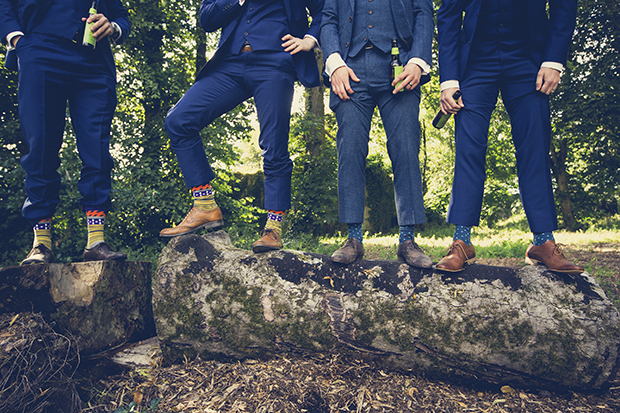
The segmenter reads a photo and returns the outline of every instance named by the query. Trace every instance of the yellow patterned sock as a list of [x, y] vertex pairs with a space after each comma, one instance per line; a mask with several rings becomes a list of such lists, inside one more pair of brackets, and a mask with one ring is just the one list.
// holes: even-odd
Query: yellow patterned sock
[[52, 219], [48, 218], [40, 221], [33, 227], [34, 234], [34, 238], [33, 247], [42, 244], [51, 249], [52, 249], [51, 233]]
[[87, 221], [88, 236], [87, 245], [86, 249], [91, 249], [95, 245], [99, 243], [104, 242], [104, 236], [105, 212], [97, 210], [90, 210], [86, 211]]
[[191, 188], [192, 195], [194, 200], [193, 206], [201, 210], [208, 211], [212, 210], [218, 207], [217, 203], [215, 201], [214, 195], [211, 186], [208, 184], [203, 185]]
[[268, 216], [266, 224], [264, 229], [270, 229], [277, 233], [280, 237], [282, 230], [282, 224], [284, 215], [284, 211], [280, 211], [268, 210]]

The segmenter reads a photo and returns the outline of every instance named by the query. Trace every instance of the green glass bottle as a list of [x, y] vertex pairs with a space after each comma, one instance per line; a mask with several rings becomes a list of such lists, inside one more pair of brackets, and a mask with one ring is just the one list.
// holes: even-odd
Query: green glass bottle
[[[399, 55], [399, 50], [396, 38], [391, 40], [391, 55], [392, 59], [390, 63], [390, 85], [397, 76], [403, 72], [403, 66], [400, 60]], [[402, 82], [401, 80], [395, 87], [395, 88], [399, 86]], [[402, 92], [404, 91], [404, 88], [399, 91]]]
[[[449, 113], [445, 113], [440, 109], [435, 117], [432, 122], [432, 124], [435, 128], [440, 129], [444, 126], [451, 116], [451, 114]], [[460, 90], [458, 90], [453, 94], [452, 98], [456, 101], [458, 101], [461, 96], [462, 95]]]
[[[96, 39], [93, 34], [91, 30], [93, 23], [86, 21], [85, 26], [82, 44], [83, 45], [94, 49], [96, 45]], [[98, 0], [93, 0], [91, 6], [89, 10], [89, 17], [97, 13]]]

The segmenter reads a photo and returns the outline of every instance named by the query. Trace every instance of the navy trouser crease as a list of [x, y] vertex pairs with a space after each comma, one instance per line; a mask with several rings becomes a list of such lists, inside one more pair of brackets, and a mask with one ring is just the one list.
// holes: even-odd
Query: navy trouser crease
[[551, 180], [549, 152], [551, 140], [549, 96], [535, 90], [536, 77], [539, 69], [535, 62], [525, 54], [516, 52], [508, 53], [497, 52], [487, 56], [472, 54], [460, 85], [463, 95], [464, 106], [455, 117], [455, 146], [456, 154], [453, 187], [448, 214], [448, 222], [458, 225], [474, 226], [479, 224], [485, 182], [486, 154], [490, 118], [496, 104], [498, 94], [501, 90], [503, 102], [510, 117], [513, 141], [515, 147], [520, 193], [530, 228], [534, 232], [549, 232], [557, 229], [557, 220]]
[[91, 50], [69, 40], [41, 34], [30, 34], [21, 38], [17, 44], [17, 52], [19, 64], [19, 81], [18, 98], [21, 129], [29, 148], [29, 153], [21, 158], [21, 163], [26, 173], [26, 188], [27, 198], [23, 207], [23, 214], [33, 225], [42, 219], [52, 217], [59, 202], [60, 176], [57, 171], [60, 164], [59, 152], [63, 141], [68, 102], [70, 116], [82, 165], [78, 188], [81, 194], [80, 203], [85, 210], [96, 209], [107, 212], [110, 208], [111, 172], [114, 163], [109, 152], [111, 124], [116, 104], [115, 77], [109, 70], [100, 52]]
[[[201, 130], [216, 119], [251, 97], [254, 97], [260, 129], [259, 143], [263, 157], [265, 204], [265, 209], [282, 210], [290, 209], [291, 195], [291, 177], [293, 166], [288, 149], [288, 140], [291, 106], [293, 97], [295, 73], [292, 57], [287, 52], [255, 51], [226, 57], [219, 62], [203, 77], [194, 84], [168, 113], [165, 123], [165, 127], [182, 170], [186, 185], [190, 188], [210, 182], [215, 176], [207, 157], [200, 135]], [[233, 139], [234, 137], [221, 136], [222, 139]]]

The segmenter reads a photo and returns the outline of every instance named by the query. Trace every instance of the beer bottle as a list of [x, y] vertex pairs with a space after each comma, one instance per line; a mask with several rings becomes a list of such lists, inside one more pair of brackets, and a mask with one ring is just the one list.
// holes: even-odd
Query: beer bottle
[[[444, 126], [449, 119], [451, 115], [450, 113], [445, 113], [440, 109], [435, 117], [432, 122], [432, 124], [435, 128], [440, 129]], [[453, 94], [452, 98], [457, 102], [462, 95], [462, 94], [460, 90], [458, 90]]]
[[[91, 29], [93, 22], [86, 21], [85, 26], [83, 38], [82, 45], [87, 46], [94, 49], [96, 45], [96, 40]], [[91, 6], [89, 10], [89, 17], [97, 13], [98, 0], [93, 0]]]
[[[397, 76], [403, 72], [403, 66], [400, 60], [399, 55], [399, 51], [397, 41], [396, 39], [392, 39], [391, 44], [391, 55], [392, 59], [390, 63], [390, 85]], [[395, 88], [399, 86], [402, 82], [401, 80], [395, 87]], [[400, 92], [404, 92], [404, 89], [401, 89]]]

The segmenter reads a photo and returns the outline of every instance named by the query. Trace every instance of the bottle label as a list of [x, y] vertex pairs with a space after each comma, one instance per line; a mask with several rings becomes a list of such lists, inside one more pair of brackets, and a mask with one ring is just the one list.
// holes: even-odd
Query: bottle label
[[[91, 46], [93, 49], [96, 45], [96, 39], [93, 34], [91, 30], [91, 28], [94, 23], [90, 22], [92, 23], [86, 22], [85, 26], [82, 44], [85, 46]], [[97, 12], [94, 8], [90, 8], [89, 11], [89, 16], [97, 13]]]
[[[394, 66], [394, 78], [399, 77], [397, 76], [403, 72], [403, 66]], [[396, 84], [395, 88], [401, 85], [402, 81], [402, 80]], [[400, 92], [403, 92], [404, 90], [405, 89], [401, 89]]]

